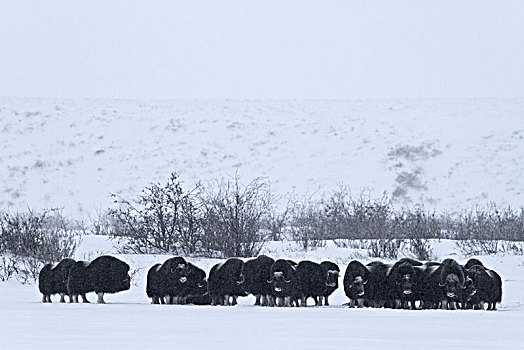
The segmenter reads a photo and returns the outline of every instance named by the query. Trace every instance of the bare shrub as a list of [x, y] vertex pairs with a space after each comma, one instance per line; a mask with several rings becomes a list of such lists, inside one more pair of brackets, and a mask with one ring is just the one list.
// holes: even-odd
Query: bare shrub
[[18, 259], [18, 266], [19, 264], [17, 278], [19, 282], [23, 284], [35, 282], [38, 278], [39, 273], [43, 265], [42, 261], [36, 258], [30, 257], [22, 257]]
[[249, 257], [258, 255], [265, 243], [269, 240], [270, 236], [264, 228], [264, 224], [270, 215], [274, 198], [271, 193], [269, 184], [261, 179], [256, 179], [245, 185], [241, 183], [239, 177], [235, 175], [232, 179], [217, 181], [209, 185], [205, 190], [201, 192], [200, 199], [202, 211], [202, 227], [204, 234], [202, 241], [204, 249], [208, 254], [223, 257]]
[[25, 264], [33, 265], [32, 259], [42, 264], [56, 262], [64, 258], [73, 256], [74, 253], [80, 241], [80, 237], [75, 231], [71, 229], [71, 222], [62, 216], [61, 212], [54, 210], [47, 210], [40, 213], [30, 211], [26, 213], [19, 213], [15, 214], [3, 213], [0, 219], [0, 241], [1, 251], [9, 254], [14, 258], [26, 258], [31, 261]]
[[110, 210], [103, 210], [99, 208], [95, 212], [95, 216], [90, 218], [90, 226], [88, 230], [89, 233], [95, 235], [111, 235], [113, 228], [118, 226], [115, 219]]
[[436, 260], [436, 256], [431, 246], [430, 240], [425, 238], [410, 238], [404, 242], [404, 250], [410, 255], [414, 258], [421, 260], [427, 261], [432, 260]]
[[272, 198], [271, 203], [272, 206], [268, 212], [267, 216], [263, 225], [265, 229], [269, 231], [270, 235], [270, 239], [273, 241], [282, 241], [285, 237], [285, 229], [292, 213], [291, 196], [288, 196], [287, 200], [285, 205], [280, 212], [277, 207], [279, 200], [282, 200], [282, 197], [278, 198], [275, 196], [271, 195]]
[[396, 259], [399, 255], [403, 242], [402, 240], [393, 239], [389, 238], [390, 239], [373, 239], [368, 242], [368, 255], [371, 257], [390, 259]]
[[495, 254], [499, 252], [519, 252], [519, 242], [524, 241], [524, 210], [516, 211], [509, 207], [501, 208], [494, 203], [490, 203], [485, 207], [478, 206], [473, 210], [463, 211], [459, 217], [453, 224], [453, 229], [455, 233], [456, 243], [461, 252], [467, 256], [483, 254]]
[[120, 243], [122, 253], [167, 253], [176, 254], [181, 253], [192, 254], [197, 252], [201, 238], [201, 232], [197, 214], [198, 208], [194, 206], [196, 194], [199, 190], [199, 184], [188, 192], [184, 191], [176, 173], [172, 173], [166, 185], [154, 184], [145, 188], [134, 203], [130, 201], [114, 195], [115, 203], [120, 205], [118, 209], [110, 209], [109, 213], [112, 218], [109, 222], [111, 226], [110, 230], [111, 236]]
[[295, 200], [292, 206], [292, 210], [290, 226], [291, 238], [299, 244], [304, 251], [313, 248], [325, 246], [325, 240], [327, 239], [324, 214], [320, 205], [310, 199], [305, 198], [305, 199], [299, 201]]
[[391, 226], [392, 206], [391, 201], [385, 193], [378, 199], [372, 199], [369, 193], [366, 195], [362, 193], [358, 198], [350, 198], [351, 213], [351, 217], [350, 221], [351, 225], [350, 231], [353, 237], [349, 238], [372, 239], [380, 238], [391, 239]]
[[11, 257], [3, 255], [0, 260], [0, 281], [6, 281], [18, 274], [18, 264], [16, 260], [11, 258]]

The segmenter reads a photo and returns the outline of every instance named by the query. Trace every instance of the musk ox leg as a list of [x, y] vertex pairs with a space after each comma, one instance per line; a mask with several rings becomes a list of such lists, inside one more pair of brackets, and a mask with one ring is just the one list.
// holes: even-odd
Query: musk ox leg
[[448, 303], [447, 300], [442, 300], [441, 302], [441, 306], [440, 304], [442, 310], [447, 310]]
[[79, 301], [79, 296], [80, 295], [76, 294], [74, 295], [73, 296], [73, 303], [78, 303]]
[[329, 306], [328, 297], [329, 296], [324, 296], [324, 304], [325, 306]]
[[255, 305], [261, 305], [261, 296], [260, 294], [256, 294], [255, 296], [256, 298], [254, 306]]
[[[268, 305], [268, 301], [266, 295], [260, 295], [260, 305], [262, 306], [266, 306]], [[256, 303], [255, 304], [256, 306]]]
[[44, 293], [42, 296], [42, 303], [47, 303], [47, 297]]
[[232, 297], [232, 301], [231, 305], [234, 306], [238, 304], [237, 300], [238, 296], [234, 295]]
[[450, 302], [448, 304], [450, 310], [456, 310], [457, 308], [456, 302], [454, 301]]
[[100, 293], [97, 293], [98, 298], [97, 301], [98, 304], [105, 304], [105, 302], [103, 298], [104, 297], [104, 293], [102, 292], [98, 292]]
[[321, 296], [319, 297], [315, 297], [315, 302], [316, 306], [322, 306], [323, 297]]
[[363, 308], [364, 304], [364, 299], [360, 298], [358, 300], [357, 298], [358, 308]]
[[281, 307], [282, 307], [284, 303], [283, 302], [283, 297], [276, 297], [276, 306]]
[[354, 299], [350, 299], [349, 307], [352, 308], [356, 307], [355, 306], [355, 304], [356, 300]]
[[150, 303], [155, 304], [159, 304], [159, 298], [157, 296], [153, 296], [152, 298], [152, 302]]
[[395, 301], [395, 305], [394, 308], [397, 309], [401, 309], [402, 307], [402, 303], [400, 299], [396, 299]]
[[223, 305], [225, 306], [229, 306], [230, 304], [230, 295], [225, 295], [223, 299]]
[[84, 294], [81, 294], [81, 296], [83, 303], [90, 303], [86, 296], [85, 292]]
[[285, 298], [284, 296], [284, 306], [289, 307], [291, 306], [291, 298], [290, 296], [286, 296]]
[[402, 309], [409, 309], [408, 301], [406, 300], [405, 299], [402, 303]]
[[300, 299], [300, 304], [302, 307], [306, 307], [307, 305], [307, 297], [303, 296]]
[[60, 301], [58, 302], [62, 303], [65, 303], [65, 293], [60, 293]]
[[269, 306], [274, 307], [276, 306], [275, 297], [272, 295], [267, 295], [268, 301]]

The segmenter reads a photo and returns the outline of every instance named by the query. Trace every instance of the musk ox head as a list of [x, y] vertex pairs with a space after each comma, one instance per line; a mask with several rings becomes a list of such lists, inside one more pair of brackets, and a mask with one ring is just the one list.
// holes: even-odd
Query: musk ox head
[[323, 270], [324, 273], [326, 278], [326, 286], [330, 288], [338, 288], [338, 281], [340, 272], [340, 268], [334, 263], [327, 261], [323, 261], [320, 265]]
[[194, 265], [189, 262], [188, 285], [188, 294], [193, 295], [204, 295], [207, 291], [207, 285], [208, 285], [205, 271]]
[[461, 284], [458, 276], [454, 274], [451, 274], [447, 275], [443, 284], [439, 285], [444, 288], [446, 295], [447, 299], [459, 299], [462, 295], [462, 291], [465, 287]]
[[363, 277], [359, 275], [354, 278], [352, 282], [348, 285], [348, 287], [350, 291], [350, 297], [353, 298], [363, 298], [365, 294], [365, 285], [367, 284], [367, 280], [363, 280], [365, 279]]
[[163, 267], [168, 275], [170, 280], [174, 281], [176, 283], [184, 284], [187, 282], [187, 278], [189, 270], [189, 266], [186, 260], [181, 257], [176, 257], [168, 259], [164, 262]]
[[464, 288], [465, 282], [465, 278], [464, 274], [463, 269], [455, 260], [451, 259], [445, 259], [442, 263], [440, 267], [440, 277], [439, 286], [444, 288], [444, 291], [448, 299], [456, 299], [461, 297]]
[[416, 273], [414, 268], [411, 264], [407, 262], [402, 262], [395, 271], [393, 277], [396, 285], [400, 293], [405, 294], [403, 295], [408, 295], [412, 294], [414, 286], [416, 285]]
[[271, 270], [270, 278], [268, 281], [272, 286], [273, 292], [278, 296], [290, 295], [292, 293], [293, 285], [293, 279], [295, 271], [295, 266], [290, 262], [286, 260], [279, 259], [272, 265]]
[[344, 280], [344, 285], [346, 294], [350, 299], [363, 298], [366, 292], [365, 284], [367, 284], [369, 272], [363, 264], [358, 261], [354, 260], [349, 263], [346, 269]]

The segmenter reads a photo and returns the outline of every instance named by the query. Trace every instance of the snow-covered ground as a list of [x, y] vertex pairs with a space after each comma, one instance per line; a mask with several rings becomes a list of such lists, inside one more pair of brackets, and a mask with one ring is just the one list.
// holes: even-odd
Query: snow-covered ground
[[237, 174], [246, 181], [265, 176], [279, 195], [291, 192], [301, 195], [321, 189], [327, 191], [344, 182], [356, 194], [367, 188], [378, 197], [386, 190], [398, 205], [424, 204], [428, 207], [443, 210], [471, 207], [490, 201], [520, 207], [524, 191], [524, 123], [524, 99], [362, 100], [351, 101], [325, 100], [182, 100], [165, 101], [33, 99], [0, 97], [0, 209], [21, 210], [48, 207], [63, 208], [66, 214], [85, 219], [111, 204], [110, 193], [116, 193], [131, 199], [150, 183], [166, 181], [171, 171], [178, 171], [188, 188], [196, 180], [212, 180]]
[[[479, 311], [416, 311], [373, 309], [351, 309], [342, 306], [347, 300], [341, 287], [330, 297], [331, 307], [283, 308], [254, 307], [254, 297], [241, 298], [237, 307], [151, 305], [145, 294], [145, 276], [149, 267], [155, 263], [164, 261], [168, 256], [138, 255], [116, 255], [130, 263], [132, 271], [138, 271], [134, 276], [131, 290], [106, 297], [107, 305], [87, 304], [59, 304], [55, 295], [53, 304], [42, 304], [36, 285], [22, 285], [14, 280], [0, 284], [0, 347], [4, 349], [19, 348], [60, 349], [103, 348], [142, 349], [146, 348], [163, 349], [171, 348], [188, 349], [343, 349], [347, 348], [370, 349], [386, 348], [403, 349], [468, 349], [523, 348], [523, 337], [519, 331], [524, 325], [524, 258], [520, 256], [485, 256], [479, 257], [488, 266], [498, 271], [503, 279], [503, 301], [497, 312]], [[360, 253], [350, 248], [337, 248], [331, 245], [305, 253], [291, 242], [274, 242], [265, 247], [264, 252], [276, 258], [283, 257], [314, 260], [333, 259], [344, 269], [348, 262]], [[76, 259], [91, 259], [100, 254], [115, 253], [113, 244], [102, 236], [85, 236], [76, 254]], [[452, 241], [433, 242], [433, 248], [440, 259], [451, 257], [464, 262]], [[216, 259], [188, 259], [209, 271]], [[87, 297], [95, 301], [94, 294]]]

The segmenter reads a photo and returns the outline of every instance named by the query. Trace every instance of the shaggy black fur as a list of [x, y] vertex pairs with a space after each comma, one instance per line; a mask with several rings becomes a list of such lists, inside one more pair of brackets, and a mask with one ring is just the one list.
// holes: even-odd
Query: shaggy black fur
[[487, 310], [496, 310], [496, 304], [501, 302], [502, 294], [502, 280], [499, 274], [493, 270], [486, 269], [485, 267], [478, 265], [472, 265], [467, 271], [467, 278], [468, 282], [465, 290], [467, 294], [464, 298], [466, 304], [470, 305], [473, 308], [484, 309], [484, 303], [488, 304]]
[[327, 275], [319, 264], [308, 260], [299, 262], [296, 268], [296, 273], [298, 277], [300, 298], [302, 306], [307, 306], [307, 298], [312, 297], [315, 301], [316, 306], [322, 305], [322, 298], [327, 288]]
[[43, 296], [42, 302], [51, 302], [51, 295], [56, 294], [60, 294], [61, 297], [60, 302], [65, 302], [64, 296], [67, 294], [67, 290], [66, 283], [69, 270], [76, 262], [75, 260], [68, 258], [61, 260], [54, 268], [51, 264], [44, 265], [39, 274], [39, 279], [38, 283], [39, 289]]
[[[338, 288], [339, 284], [338, 282], [340, 275], [340, 269], [338, 265], [332, 262], [328, 261], [324, 261], [320, 263], [324, 276], [326, 276], [326, 289], [323, 294], [324, 300], [324, 305], [328, 306], [329, 304], [328, 297]], [[322, 302], [320, 299], [320, 305]]]
[[298, 275], [296, 274], [297, 264], [291, 260], [279, 259], [271, 266], [270, 273], [271, 278], [269, 280], [272, 286], [272, 292], [276, 299], [276, 306], [291, 306], [294, 302], [298, 307], [298, 299], [300, 296]]
[[415, 301], [420, 301], [422, 298], [422, 270], [420, 267], [423, 263], [414, 259], [404, 258], [395, 263], [388, 272], [387, 277], [387, 285], [389, 296], [391, 306], [395, 308], [416, 309]]
[[85, 302], [88, 302], [86, 298], [86, 293], [94, 291], [98, 294], [98, 303], [104, 303], [103, 296], [106, 293], [115, 293], [130, 289], [129, 265], [126, 263], [112, 256], [100, 256], [90, 263], [82, 262], [77, 262], [70, 268], [67, 283], [67, 288], [69, 295], [75, 297], [76, 302], [80, 294]]
[[147, 276], [146, 293], [152, 300], [153, 304], [163, 303], [170, 304], [174, 302], [178, 302], [178, 299], [186, 294], [188, 279], [188, 275], [190, 267], [189, 263], [183, 257], [175, 257], [168, 259], [162, 264], [157, 264], [150, 268]]
[[247, 294], [244, 289], [244, 285], [245, 277], [243, 273], [244, 266], [244, 262], [237, 258], [231, 258], [222, 263], [214, 265], [210, 271], [208, 282], [208, 290], [212, 305], [237, 305], [237, 296], [246, 296]]
[[437, 265], [433, 263], [427, 263], [423, 265], [422, 281], [423, 281], [422, 289], [424, 308], [436, 308], [440, 305], [441, 309], [457, 309], [457, 303], [462, 301], [462, 294], [465, 287], [465, 278], [462, 267], [453, 259], [445, 259], [441, 264]]
[[265, 255], [261, 255], [254, 259], [250, 259], [244, 263], [244, 273], [245, 277], [244, 288], [247, 293], [251, 293], [256, 297], [255, 301], [255, 305], [259, 305], [266, 306], [274, 304], [271, 284], [267, 282], [271, 277], [271, 267], [275, 261], [275, 260]]

